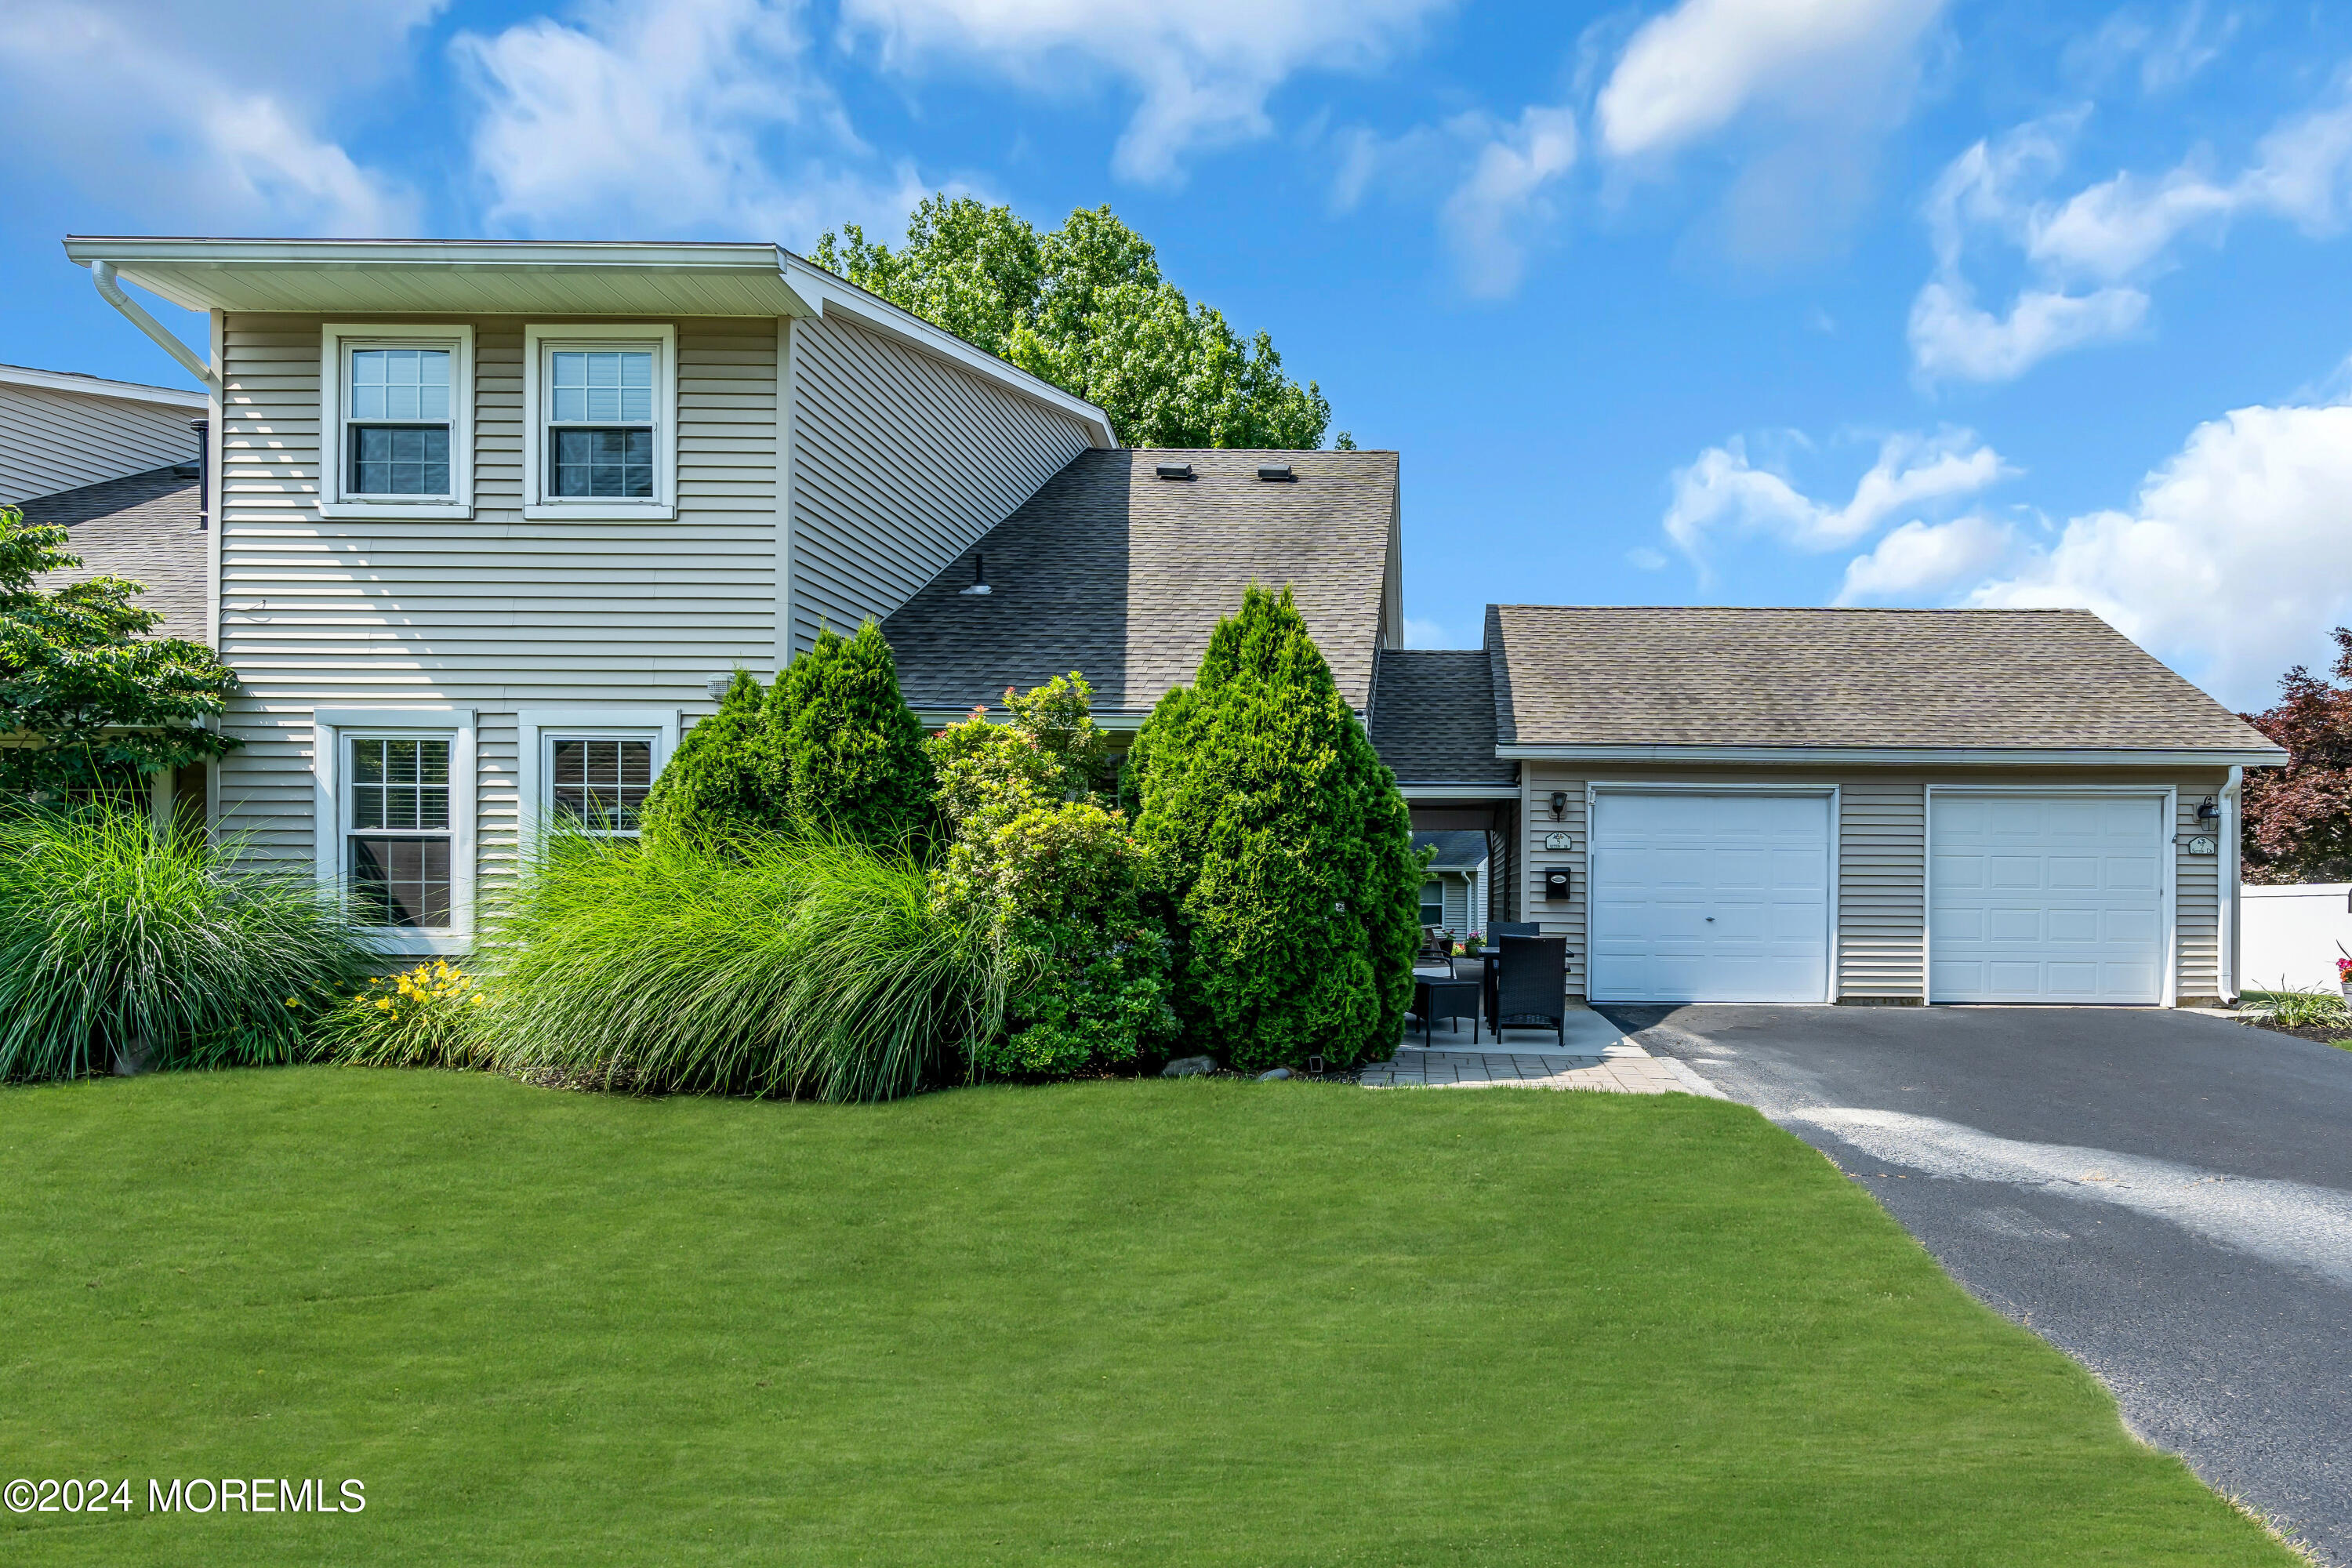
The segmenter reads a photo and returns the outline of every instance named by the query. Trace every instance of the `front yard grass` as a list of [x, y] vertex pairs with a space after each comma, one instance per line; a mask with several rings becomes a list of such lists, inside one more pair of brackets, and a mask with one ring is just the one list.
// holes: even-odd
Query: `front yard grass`
[[1966, 1296], [1897, 1226], [1815, 1153], [1741, 1107], [1695, 1099], [1161, 1080], [958, 1091], [871, 1108], [568, 1095], [478, 1075], [304, 1068], [0, 1089], [0, 1478], [360, 1478], [368, 1504], [360, 1515], [0, 1515], [6, 1562], [1483, 1564], [2288, 1563], [2290, 1556], [2170, 1458], [2133, 1442], [2087, 1373]]

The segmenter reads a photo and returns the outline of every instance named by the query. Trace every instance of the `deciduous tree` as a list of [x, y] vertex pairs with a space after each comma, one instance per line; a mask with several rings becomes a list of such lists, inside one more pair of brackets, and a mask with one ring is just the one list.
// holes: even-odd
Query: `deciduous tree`
[[2291, 754], [2284, 767], [2252, 770], [2245, 777], [2242, 805], [2242, 858], [2247, 879], [2260, 882], [2352, 881], [2352, 628], [2337, 627], [2333, 634], [2339, 648], [2333, 684], [2298, 665], [2281, 679], [2281, 701], [2263, 713], [2245, 715], [2249, 722]]

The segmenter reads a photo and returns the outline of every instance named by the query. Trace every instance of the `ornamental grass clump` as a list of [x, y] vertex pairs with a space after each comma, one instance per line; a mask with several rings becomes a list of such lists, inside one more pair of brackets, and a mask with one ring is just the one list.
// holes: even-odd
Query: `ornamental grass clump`
[[909, 854], [829, 837], [653, 837], [641, 844], [558, 830], [541, 846], [491, 923], [476, 962], [495, 1000], [486, 1008], [502, 1069], [643, 1090], [791, 1096], [845, 1101], [892, 1099], [960, 1071], [966, 1042], [998, 1030], [1006, 994], [1003, 961], [962, 922], [932, 906], [922, 866]]
[[146, 815], [91, 808], [70, 814], [16, 808], [0, 815], [0, 1079], [68, 1079], [111, 1071], [275, 1064], [315, 1055], [318, 1020], [374, 962], [335, 900], [304, 872], [242, 870], [239, 841], [213, 842], [200, 833], [159, 832]]
[[433, 960], [392, 974], [371, 979], [329, 1012], [323, 1031], [334, 1059], [348, 1065], [370, 1067], [477, 1068], [490, 1066], [493, 1057], [482, 1010], [488, 1000], [468, 973], [443, 960]]

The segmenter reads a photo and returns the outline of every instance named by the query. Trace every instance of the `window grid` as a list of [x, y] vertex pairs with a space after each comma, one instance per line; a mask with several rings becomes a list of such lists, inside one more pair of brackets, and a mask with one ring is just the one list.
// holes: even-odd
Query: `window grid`
[[651, 500], [657, 494], [654, 416], [656, 350], [632, 349], [557, 349], [548, 353], [547, 448], [547, 493], [556, 499]]
[[552, 809], [593, 832], [626, 834], [637, 832], [642, 806], [651, 786], [653, 743], [648, 738], [561, 736], [551, 740], [550, 789]]
[[435, 348], [355, 348], [349, 351], [350, 389], [346, 416], [350, 493], [372, 496], [448, 496], [455, 490], [451, 481], [452, 349]]
[[450, 769], [453, 742], [444, 737], [350, 737], [350, 819], [345, 868], [355, 912], [363, 924], [397, 929], [446, 929], [450, 925], [453, 896]]

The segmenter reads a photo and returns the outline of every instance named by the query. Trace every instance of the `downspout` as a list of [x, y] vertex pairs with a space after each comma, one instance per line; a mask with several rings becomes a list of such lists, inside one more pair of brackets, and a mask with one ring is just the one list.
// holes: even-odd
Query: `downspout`
[[2240, 812], [2243, 766], [2232, 765], [2223, 793], [2220, 826], [2222, 837], [2221, 868], [2221, 879], [2220, 962], [2220, 1001], [2223, 1006], [2235, 1006], [2240, 995], [2241, 939], [2241, 886], [2242, 882]]
[[125, 292], [116, 279], [116, 268], [112, 263], [100, 258], [89, 263], [94, 285], [103, 298], [212, 392], [218, 393], [221, 384], [215, 373]]

